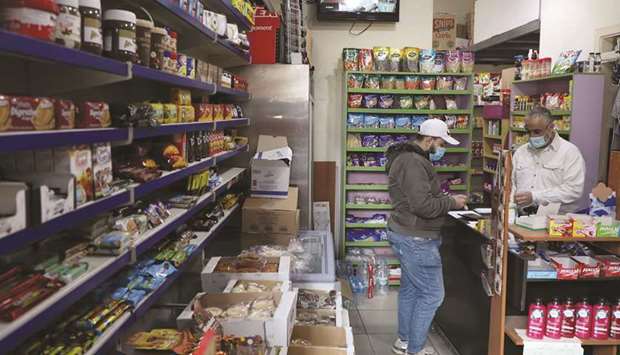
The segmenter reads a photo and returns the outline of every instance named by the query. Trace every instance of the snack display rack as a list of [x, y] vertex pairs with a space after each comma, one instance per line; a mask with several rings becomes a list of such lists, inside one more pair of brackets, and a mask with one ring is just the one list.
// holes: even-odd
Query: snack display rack
[[[473, 75], [465, 73], [436, 73], [432, 74], [404, 72], [383, 72], [345, 71], [345, 79], [351, 74], [385, 75], [400, 77], [408, 75], [437, 78], [443, 76], [468, 77], [467, 90], [417, 90], [393, 89], [349, 88], [345, 81], [346, 98], [351, 94], [400, 95], [428, 95], [433, 98], [442, 95], [453, 96], [458, 103], [458, 109], [349, 108], [346, 103], [342, 121], [343, 142], [342, 155], [343, 162], [341, 200], [342, 242], [340, 250], [343, 258], [349, 248], [365, 248], [390, 247], [386, 240], [364, 241], [352, 241], [347, 238], [347, 232], [356, 229], [386, 229], [386, 223], [344, 223], [348, 214], [362, 214], [367, 217], [377, 213], [388, 213], [393, 207], [387, 202], [360, 204], [354, 203], [348, 198], [353, 194], [365, 193], [387, 195], [387, 179], [384, 166], [350, 166], [347, 162], [350, 154], [385, 153], [386, 147], [350, 147], [346, 138], [351, 134], [390, 135], [405, 135], [411, 138], [416, 132], [416, 128], [387, 128], [351, 127], [348, 123], [349, 114], [372, 114], [380, 117], [402, 115], [423, 115], [434, 116], [457, 115], [469, 117], [465, 127], [453, 128], [449, 130], [462, 144], [457, 147], [447, 146], [445, 159], [451, 164], [436, 167], [435, 171], [444, 179], [461, 178], [461, 183], [449, 185], [449, 192], [468, 194], [471, 188], [471, 175], [473, 116]], [[398, 285], [397, 281], [390, 281], [390, 285]]]

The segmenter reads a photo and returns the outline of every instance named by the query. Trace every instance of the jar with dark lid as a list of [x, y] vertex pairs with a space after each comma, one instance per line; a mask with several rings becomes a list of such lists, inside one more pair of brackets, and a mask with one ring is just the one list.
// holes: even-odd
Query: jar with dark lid
[[154, 27], [151, 33], [150, 62], [150, 68], [159, 70], [163, 70], [164, 54], [166, 50], [166, 44], [168, 35], [166, 29], [161, 27]]
[[137, 19], [136, 26], [137, 55], [137, 63], [146, 66], [150, 66], [151, 44], [152, 31], [155, 25], [150, 20]]
[[57, 20], [54, 37], [55, 37], [55, 42], [69, 48], [78, 49], [80, 48], [81, 40], [81, 16], [79, 10], [79, 0], [56, 0], [59, 10], [59, 14]]
[[79, 0], [79, 9], [82, 21], [81, 32], [81, 49], [94, 54], [101, 55], [103, 50], [103, 41], [101, 17], [101, 4], [100, 0]]
[[136, 16], [133, 12], [117, 9], [112, 9], [104, 11], [104, 54], [109, 57], [122, 61], [126, 61], [135, 62], [137, 49], [136, 40]]

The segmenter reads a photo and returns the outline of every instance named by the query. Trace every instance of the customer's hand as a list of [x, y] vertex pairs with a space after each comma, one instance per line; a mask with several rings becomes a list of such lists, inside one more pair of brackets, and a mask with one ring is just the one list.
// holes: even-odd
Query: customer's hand
[[456, 204], [456, 208], [458, 209], [462, 209], [465, 207], [468, 200], [468, 197], [464, 195], [454, 195], [452, 197]]
[[528, 191], [526, 192], [519, 192], [515, 194], [515, 201], [519, 207], [525, 207], [531, 205], [533, 202], [533, 197], [532, 192]]

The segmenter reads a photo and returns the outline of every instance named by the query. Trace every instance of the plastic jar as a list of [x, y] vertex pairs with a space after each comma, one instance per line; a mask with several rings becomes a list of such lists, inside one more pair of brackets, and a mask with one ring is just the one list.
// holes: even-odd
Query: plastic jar
[[0, 19], [2, 28], [15, 33], [48, 41], [53, 41], [57, 22], [57, 18], [59, 11], [57, 4], [54, 0], [7, 0], [0, 3]]
[[81, 44], [81, 15], [79, 9], [79, 0], [56, 0], [58, 5], [59, 11], [55, 33], [55, 42], [70, 48], [79, 49]]
[[81, 33], [81, 49], [83, 50], [97, 55], [101, 55], [103, 50], [103, 41], [101, 17], [101, 4], [100, 0], [79, 0], [79, 8], [82, 20]]
[[155, 24], [149, 20], [137, 19], [136, 24], [136, 31], [137, 53], [137, 63], [145, 66], [149, 66], [150, 62], [151, 46], [151, 34]]
[[168, 34], [165, 28], [157, 27], [152, 29], [151, 35], [150, 58], [150, 67], [159, 70], [163, 70], [164, 58], [164, 54], [166, 50], [166, 43]]
[[132, 12], [124, 10], [114, 9], [104, 11], [104, 54], [109, 57], [122, 61], [136, 62], [136, 52], [137, 48], [136, 41], [136, 15]]

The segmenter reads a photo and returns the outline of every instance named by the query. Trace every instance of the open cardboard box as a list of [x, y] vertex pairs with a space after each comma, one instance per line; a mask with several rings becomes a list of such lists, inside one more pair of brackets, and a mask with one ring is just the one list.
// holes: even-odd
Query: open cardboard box
[[291, 260], [289, 256], [284, 256], [279, 258], [279, 267], [277, 273], [224, 273], [214, 272], [219, 262], [222, 257], [215, 257], [211, 258], [201, 273], [202, 289], [206, 292], [222, 292], [226, 287], [229, 281], [235, 279], [240, 279], [252, 281], [290, 281], [290, 276]]
[[347, 349], [330, 348], [312, 347], [291, 347], [280, 349], [279, 353], [274, 351], [270, 355], [276, 354], [281, 355], [349, 355]]
[[269, 347], [278, 346], [282, 347], [288, 345], [293, 330], [296, 314], [297, 290], [284, 292], [224, 294], [209, 294], [203, 293], [196, 295], [193, 302], [188, 305], [177, 319], [177, 327], [180, 329], [186, 329], [193, 326], [193, 307], [199, 306], [203, 308], [214, 307], [225, 309], [240, 303], [249, 303], [259, 298], [263, 298], [267, 295], [271, 295], [278, 305], [272, 318], [267, 320], [237, 319], [219, 320], [223, 330], [223, 335], [248, 336], [261, 336], [266, 342]]
[[255, 283], [265, 287], [272, 292], [285, 292], [291, 290], [291, 281], [267, 281], [253, 280], [255, 281], [247, 280], [238, 280], [234, 279], [229, 281], [222, 293], [233, 293], [232, 291], [237, 284], [242, 283], [246, 284], [252, 282], [250, 283]]
[[242, 225], [243, 233], [256, 233], [261, 234], [273, 233], [289, 235], [297, 235], [299, 228], [298, 189], [297, 187], [287, 187], [288, 194], [281, 199], [276, 199], [261, 197], [251, 197], [245, 200], [242, 210]]
[[27, 227], [27, 196], [28, 187], [26, 184], [19, 182], [10, 182], [2, 181], [0, 184], [0, 200], [4, 201], [0, 205], [0, 233], [0, 238], [24, 229]]
[[[288, 348], [289, 350], [299, 348], [325, 348], [326, 350], [333, 349], [345, 349], [349, 355], [353, 355], [355, 353], [353, 333], [351, 328], [316, 326], [295, 326], [291, 338], [291, 343]], [[292, 344], [295, 339], [302, 339], [310, 342], [311, 346], [306, 346], [294, 345]]]
[[277, 136], [259, 135], [258, 139], [257, 152], [251, 162], [251, 197], [279, 198], [287, 198], [290, 178], [290, 168], [293, 156], [293, 152], [288, 145], [287, 138], [283, 136]]

